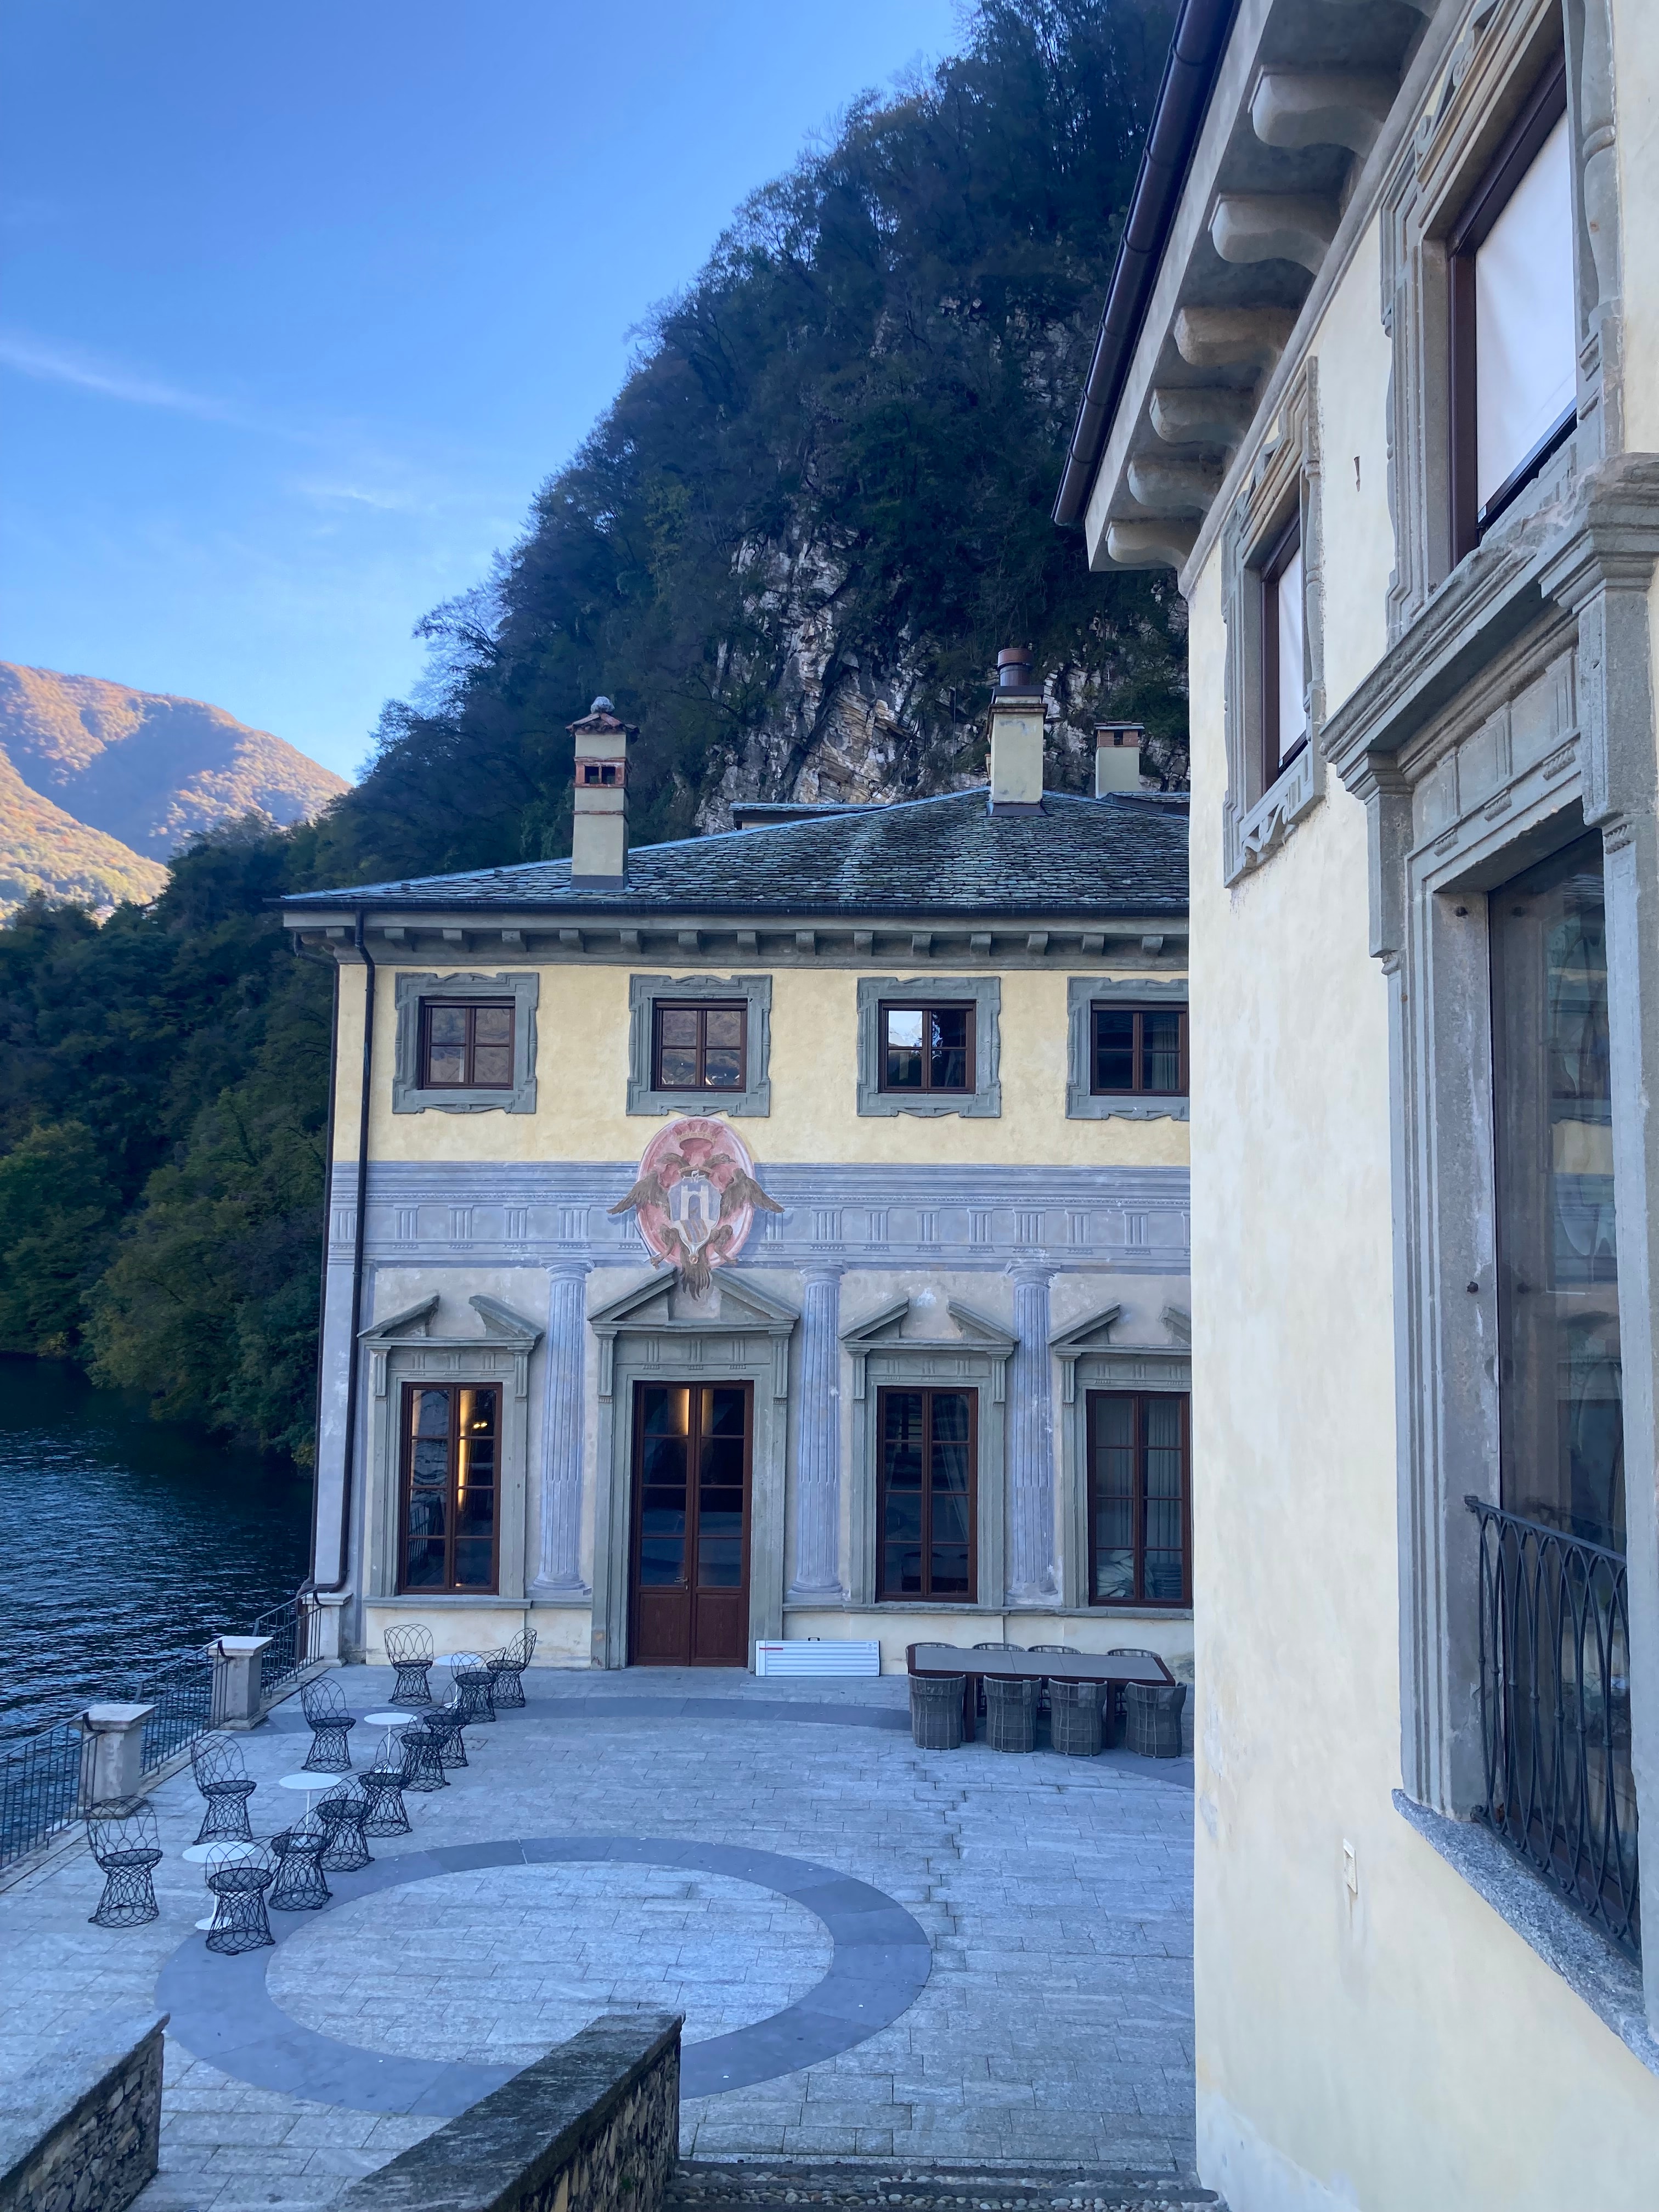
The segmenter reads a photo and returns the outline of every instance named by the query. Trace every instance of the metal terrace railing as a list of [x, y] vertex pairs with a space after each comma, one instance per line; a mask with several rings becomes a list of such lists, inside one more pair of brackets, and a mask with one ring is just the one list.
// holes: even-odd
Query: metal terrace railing
[[1469, 1497], [1465, 1501], [1480, 1522], [1480, 1684], [1486, 1796], [1476, 1815], [1631, 1960], [1640, 1960], [1637, 1808], [1632, 1765], [1627, 1588], [1623, 1555]]
[[[0, 1747], [0, 1870], [15, 1862], [82, 1816], [90, 1801], [93, 1771], [92, 1740], [73, 1719]], [[217, 1684], [223, 1677], [215, 1661], [217, 1637], [182, 1656], [158, 1660], [109, 1692], [111, 1698], [154, 1705], [143, 1731], [142, 1765], [145, 1776], [153, 1774], [224, 1717], [217, 1708]], [[313, 1662], [315, 1656], [317, 1608], [301, 1595], [260, 1615], [246, 1632], [273, 1638], [263, 1656], [262, 1683], [264, 1698], [290, 1685]]]

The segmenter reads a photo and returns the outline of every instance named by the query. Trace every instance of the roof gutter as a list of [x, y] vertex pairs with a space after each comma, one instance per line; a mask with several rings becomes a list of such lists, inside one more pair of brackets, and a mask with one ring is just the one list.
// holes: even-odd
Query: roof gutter
[[1205, 119], [1239, 0], [1183, 0], [1139, 169], [1064, 472], [1053, 512], [1055, 523], [1068, 527], [1080, 522], [1139, 336], [1179, 200]]

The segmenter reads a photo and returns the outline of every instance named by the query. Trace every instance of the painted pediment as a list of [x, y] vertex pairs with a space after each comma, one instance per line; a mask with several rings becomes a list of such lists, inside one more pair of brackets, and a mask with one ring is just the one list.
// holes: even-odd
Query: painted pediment
[[360, 1332], [360, 1340], [371, 1354], [374, 1393], [384, 1398], [388, 1389], [388, 1356], [400, 1346], [420, 1346], [435, 1352], [475, 1352], [485, 1346], [513, 1354], [515, 1398], [522, 1400], [527, 1395], [529, 1357], [543, 1336], [542, 1326], [501, 1301], [484, 1294], [474, 1294], [468, 1301], [483, 1326], [480, 1333], [463, 1335], [432, 1328], [441, 1302], [435, 1292], [417, 1304], [386, 1317]]
[[1092, 1351], [1108, 1348], [1109, 1329], [1121, 1316], [1121, 1304], [1114, 1304], [1050, 1336], [1050, 1349], [1062, 1359], [1076, 1358]]
[[773, 1334], [791, 1333], [799, 1319], [798, 1312], [759, 1287], [751, 1279], [727, 1268], [717, 1274], [711, 1295], [700, 1298], [687, 1293], [676, 1272], [659, 1274], [592, 1312], [588, 1320], [596, 1334], [613, 1337], [619, 1330], [658, 1330], [674, 1333], [724, 1334], [759, 1329]]

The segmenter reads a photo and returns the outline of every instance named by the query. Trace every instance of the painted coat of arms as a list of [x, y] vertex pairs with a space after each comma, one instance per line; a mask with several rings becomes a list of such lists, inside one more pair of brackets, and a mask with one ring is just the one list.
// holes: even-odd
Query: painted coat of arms
[[708, 1290], [714, 1269], [733, 1260], [747, 1239], [756, 1210], [783, 1212], [754, 1180], [752, 1158], [737, 1133], [721, 1121], [687, 1115], [667, 1122], [651, 1140], [641, 1157], [636, 1181], [626, 1197], [609, 1210], [613, 1216], [634, 1210], [640, 1235], [657, 1263], [677, 1267], [686, 1288], [696, 1296]]

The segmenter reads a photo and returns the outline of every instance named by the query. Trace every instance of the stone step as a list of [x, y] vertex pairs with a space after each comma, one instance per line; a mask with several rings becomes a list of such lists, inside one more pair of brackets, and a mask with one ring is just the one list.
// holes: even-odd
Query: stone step
[[684, 2160], [667, 2192], [663, 2212], [788, 2212], [788, 2208], [821, 2206], [843, 2212], [1198, 2212], [1199, 2207], [1227, 2212], [1222, 2199], [1194, 2181], [1170, 2173], [1031, 2164], [994, 2168], [945, 2164], [766, 2160], [733, 2163]]

